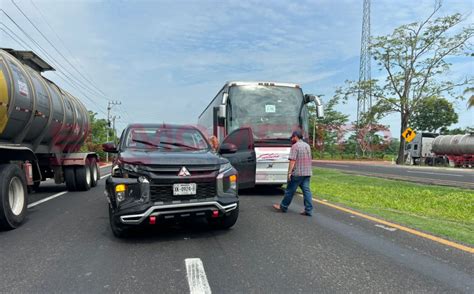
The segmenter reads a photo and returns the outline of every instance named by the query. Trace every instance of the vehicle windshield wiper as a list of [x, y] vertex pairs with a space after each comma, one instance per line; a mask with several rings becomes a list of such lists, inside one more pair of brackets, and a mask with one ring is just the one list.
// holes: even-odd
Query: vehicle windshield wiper
[[145, 141], [136, 139], [132, 139], [133, 142], [141, 143], [147, 145], [158, 148], [162, 147], [158, 145], [148, 141]]
[[199, 150], [201, 149], [193, 146], [192, 146], [180, 143], [174, 142], [160, 142], [160, 144], [165, 144], [174, 146], [187, 148], [195, 150]]

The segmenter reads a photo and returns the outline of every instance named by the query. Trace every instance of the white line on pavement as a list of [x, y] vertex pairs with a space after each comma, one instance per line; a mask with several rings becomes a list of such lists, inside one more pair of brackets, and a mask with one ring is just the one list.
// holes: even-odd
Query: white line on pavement
[[389, 231], [393, 232], [397, 230], [396, 228], [388, 227], [385, 226], [380, 224], [376, 224], [375, 226]]
[[442, 173], [425, 172], [411, 171], [407, 171], [407, 173], [417, 173], [422, 174], [439, 175], [443, 175], [457, 177], [463, 177], [463, 175], [452, 174]]
[[51, 196], [47, 197], [35, 202], [31, 203], [27, 206], [27, 208], [31, 208], [38, 205], [42, 203], [58, 197], [63, 195], [67, 193], [69, 191], [63, 191], [61, 192], [60, 192]]
[[110, 174], [111, 173], [108, 174], [101, 176], [100, 180], [101, 179], [102, 179], [109, 176]]
[[210, 294], [211, 290], [207, 280], [206, 274], [204, 269], [203, 264], [200, 258], [187, 258], [185, 260], [187, 275], [188, 282], [190, 291], [191, 294]]
[[[31, 208], [36, 206], [40, 204], [58, 197], [63, 195], [69, 192], [67, 191], [63, 191], [61, 192], [60, 192], [51, 196], [47, 197], [35, 202], [28, 204], [27, 208]], [[110, 175], [110, 173], [101, 177], [100, 179], [102, 179]]]

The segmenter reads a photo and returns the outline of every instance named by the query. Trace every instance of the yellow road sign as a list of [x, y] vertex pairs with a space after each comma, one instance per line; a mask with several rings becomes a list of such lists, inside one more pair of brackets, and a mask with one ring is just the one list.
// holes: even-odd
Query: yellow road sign
[[406, 142], [410, 142], [416, 137], [416, 133], [411, 128], [407, 128], [402, 134], [403, 137], [405, 138]]

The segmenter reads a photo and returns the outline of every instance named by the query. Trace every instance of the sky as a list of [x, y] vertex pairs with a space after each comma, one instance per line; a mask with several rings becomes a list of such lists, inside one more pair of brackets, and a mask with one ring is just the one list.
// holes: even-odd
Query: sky
[[[362, 15], [362, 1], [344, 0], [268, 1], [247, 0], [213, 1], [185, 1], [63, 0], [59, 1], [37, 0], [0, 0], [0, 8], [14, 20], [29, 36], [20, 31], [4, 13], [0, 12], [0, 47], [33, 50], [63, 72], [47, 72], [46, 76], [83, 101], [87, 108], [98, 113], [98, 117], [106, 118], [107, 99], [120, 101], [121, 105], [112, 106], [111, 114], [121, 117], [117, 121], [118, 130], [133, 122], [155, 122], [196, 123], [199, 115], [227, 80], [262, 80], [299, 83], [305, 93], [323, 95], [323, 102], [333, 96], [336, 88], [343, 85], [346, 80], [358, 80]], [[371, 4], [371, 35], [376, 36], [389, 34], [399, 25], [424, 20], [434, 8], [434, 0], [409, 1], [375, 0]], [[445, 0], [438, 16], [459, 12], [467, 16], [463, 25], [473, 24], [473, 2], [465, 0]], [[474, 63], [472, 58], [455, 58], [450, 60], [454, 64], [447, 76], [457, 82], [474, 75]], [[459, 123], [451, 127], [474, 126], [474, 109], [468, 110], [465, 101], [454, 104], [460, 116]], [[381, 122], [389, 126], [394, 137], [400, 133], [399, 113], [385, 117]], [[352, 122], [356, 119], [356, 100], [338, 106], [338, 110], [350, 115]], [[58, 54], [17, 8], [15, 3], [68, 61]], [[372, 62], [372, 77], [384, 79], [384, 74]], [[16, 42], [2, 30], [12, 29], [24, 42]], [[35, 40], [49, 56], [34, 45], [29, 37]], [[72, 87], [70, 79], [77, 84]]]

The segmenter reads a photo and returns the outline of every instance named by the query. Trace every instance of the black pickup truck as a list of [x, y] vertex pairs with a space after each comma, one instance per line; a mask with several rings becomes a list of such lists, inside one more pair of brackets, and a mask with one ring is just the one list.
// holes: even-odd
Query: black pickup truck
[[[200, 217], [207, 218], [210, 225], [224, 229], [232, 227], [237, 221], [239, 210], [238, 190], [239, 186], [238, 172], [224, 156], [229, 156], [234, 162], [240, 162], [239, 157], [249, 158], [256, 158], [253, 151], [240, 150], [236, 144], [228, 143], [222, 144], [217, 152], [213, 150], [200, 130], [195, 127], [165, 124], [131, 124], [124, 130], [118, 144], [108, 143], [103, 145], [104, 152], [117, 153], [112, 168], [112, 174], [106, 181], [106, 193], [109, 204], [109, 215], [111, 227], [115, 236], [124, 237], [133, 226], [154, 225], [168, 220], [172, 221]], [[251, 129], [239, 131], [245, 136], [251, 134]], [[255, 169], [255, 161], [249, 165]]]

